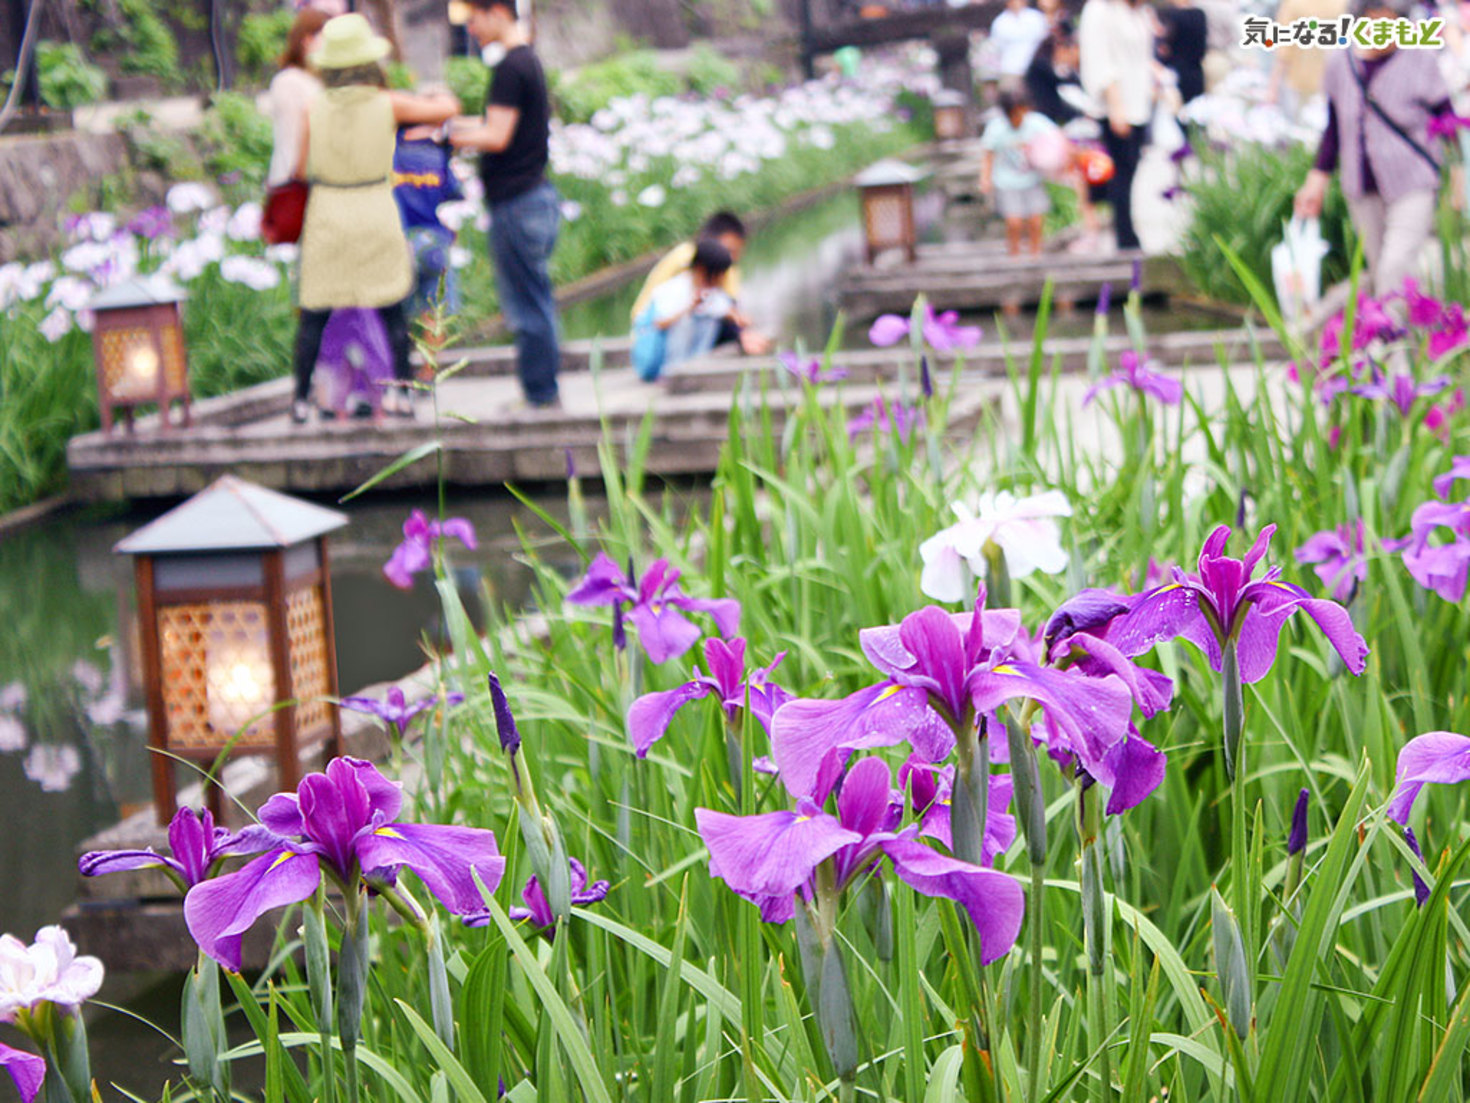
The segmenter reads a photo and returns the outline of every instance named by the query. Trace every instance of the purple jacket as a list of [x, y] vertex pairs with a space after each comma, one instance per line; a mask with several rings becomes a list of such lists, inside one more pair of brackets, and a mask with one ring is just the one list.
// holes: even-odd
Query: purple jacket
[[[1331, 109], [1343, 193], [1352, 200], [1374, 191], [1389, 203], [1413, 191], [1439, 189], [1439, 168], [1433, 167], [1365, 103], [1365, 98], [1350, 65], [1362, 74], [1365, 62], [1347, 50], [1336, 51], [1326, 65], [1323, 87]], [[1417, 51], [1397, 50], [1376, 67], [1368, 83], [1368, 95], [1419, 147], [1438, 159], [1438, 143], [1428, 135], [1428, 121], [1445, 108], [1449, 94], [1435, 59]]]

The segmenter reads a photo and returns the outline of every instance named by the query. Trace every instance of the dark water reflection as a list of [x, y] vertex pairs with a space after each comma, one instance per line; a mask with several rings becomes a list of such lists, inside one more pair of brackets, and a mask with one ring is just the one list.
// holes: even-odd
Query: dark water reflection
[[[0, 823], [6, 838], [0, 857], [0, 931], [30, 933], [56, 917], [74, 896], [73, 849], [78, 842], [150, 798], [145, 716], [137, 652], [131, 563], [110, 551], [117, 540], [167, 507], [161, 503], [148, 512], [124, 514], [73, 513], [0, 540], [0, 774]], [[333, 539], [333, 571], [340, 681], [344, 691], [402, 676], [425, 661], [422, 641], [439, 638], [438, 601], [429, 580], [422, 576], [410, 593], [396, 590], [381, 576], [381, 567], [401, 537], [401, 523], [412, 507], [434, 508], [425, 500], [394, 498], [350, 510], [351, 524]], [[456, 571], [470, 608], [479, 609], [482, 586], [499, 602], [521, 607], [529, 601], [530, 572], [516, 560], [516, 527], [546, 532], [534, 513], [500, 491], [490, 494], [450, 498], [451, 512], [471, 520], [481, 537], [478, 552], [455, 550]], [[565, 498], [557, 492], [540, 504], [564, 522]], [[563, 567], [571, 572], [576, 558], [567, 552]]]

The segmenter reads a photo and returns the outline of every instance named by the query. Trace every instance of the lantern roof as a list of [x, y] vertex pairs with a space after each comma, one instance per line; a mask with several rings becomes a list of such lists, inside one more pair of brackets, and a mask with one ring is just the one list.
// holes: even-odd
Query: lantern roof
[[149, 276], [138, 276], [115, 284], [101, 291], [86, 304], [88, 309], [95, 310], [125, 309], [181, 302], [187, 298], [187, 293], [160, 272]]
[[131, 555], [284, 548], [304, 542], [348, 524], [347, 515], [263, 487], [228, 474], [183, 503], [121, 540], [113, 551]]
[[926, 178], [928, 174], [925, 170], [901, 161], [887, 159], [875, 163], [856, 176], [854, 182], [858, 187], [888, 186], [914, 183]]

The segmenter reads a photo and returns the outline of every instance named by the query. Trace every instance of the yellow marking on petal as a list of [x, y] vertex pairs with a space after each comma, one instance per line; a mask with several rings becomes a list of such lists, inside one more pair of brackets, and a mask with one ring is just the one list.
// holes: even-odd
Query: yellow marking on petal
[[372, 833], [376, 836], [392, 838], [401, 840], [403, 836], [392, 828], [393, 827], [385, 826], [377, 829]]
[[1182, 588], [1182, 584], [1177, 582], [1170, 582], [1159, 587], [1155, 592], [1158, 593], [1163, 593], [1172, 590]]
[[288, 851], [284, 851], [272, 864], [266, 872], [268, 873], [274, 870], [292, 858], [299, 856], [294, 852]]
[[812, 816], [802, 815], [798, 815], [796, 818], [795, 823], [803, 823], [808, 821], [812, 819]]
[[873, 704], [880, 703], [894, 696], [901, 691], [904, 687], [897, 685], [892, 685], [883, 692], [878, 698], [874, 700]]
[[992, 672], [1005, 675], [1019, 676], [1019, 672], [1016, 667], [1010, 664], [1002, 664], [992, 668]]

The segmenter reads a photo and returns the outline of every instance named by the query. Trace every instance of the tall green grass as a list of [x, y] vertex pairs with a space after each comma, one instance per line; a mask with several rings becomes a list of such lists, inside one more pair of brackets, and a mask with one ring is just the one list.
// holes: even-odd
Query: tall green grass
[[[1464, 787], [1429, 787], [1416, 820], [1429, 868], [1419, 867], [1384, 814], [1398, 748], [1419, 731], [1468, 729], [1466, 611], [1419, 589], [1376, 539], [1405, 533], [1409, 515], [1466, 440], [1462, 421], [1446, 442], [1366, 402], [1337, 417], [1339, 440], [1316, 398], [1267, 365], [1218, 377], [1219, 365], [1194, 365], [1181, 408], [1148, 410], [1118, 391], [1109, 415], [1127, 448], [1106, 456], [1082, 449], [1064, 385], [1040, 353], [1044, 324], [1030, 355], [1018, 348], [1005, 409], [964, 439], [884, 436], [849, 442], [843, 413], [807, 392], [780, 424], [753, 378], [730, 405], [730, 439], [707, 500], [650, 481], [651, 421], [627, 441], [607, 433], [602, 464], [609, 520], [594, 533], [526, 531], [521, 556], [536, 573], [537, 632], [505, 608], [482, 645], [462, 634], [441, 675], [470, 699], [429, 733], [419, 755], [433, 767], [413, 783], [419, 815], [495, 828], [512, 859], [496, 907], [511, 904], [527, 872], [483, 677], [492, 668], [507, 686], [524, 738], [522, 758], [575, 857], [613, 886], [605, 902], [577, 911], [553, 944], [504, 923], [450, 933], [450, 969], [462, 1039], [455, 1054], [433, 1044], [415, 1010], [427, 1007], [428, 971], [415, 940], [381, 927], [363, 1058], [380, 1097], [414, 1101], [488, 1098], [500, 1078], [516, 1100], [936, 1100], [1459, 1101], [1470, 1086], [1462, 1057], [1469, 1033]], [[684, 569], [689, 593], [740, 598], [753, 661], [788, 652], [776, 680], [801, 695], [833, 697], [878, 680], [857, 648], [857, 633], [920, 607], [918, 543], [949, 521], [947, 503], [1000, 487], [1022, 493], [1061, 488], [1073, 504], [1068, 573], [1016, 581], [1013, 598], [1031, 630], [1080, 585], [1139, 587], [1152, 560], [1190, 565], [1208, 531], [1245, 513], [1234, 554], [1267, 522], [1279, 526], [1269, 561], [1315, 593], [1318, 582], [1290, 554], [1313, 533], [1362, 515], [1372, 539], [1367, 577], [1350, 610], [1372, 650], [1364, 676], [1349, 677], [1300, 617], [1287, 624], [1274, 670], [1245, 691], [1245, 805], [1236, 808], [1222, 763], [1219, 678], [1188, 644], [1162, 644], [1152, 661], [1176, 680], [1176, 705], [1141, 728], [1171, 758], [1165, 783], [1146, 802], [1102, 826], [1104, 969], [1090, 981], [1084, 949], [1075, 788], [1045, 760], [1041, 774], [1049, 832], [1037, 957], [1028, 931], [1007, 957], [983, 970], [974, 966], [961, 912], [903, 888], [851, 894], [836, 926], [849, 963], [860, 1057], [855, 1085], [839, 1082], [823, 1044], [793, 927], [771, 926], [709, 876], [692, 809], [762, 812], [786, 806], [780, 786], [749, 771], [749, 756], [767, 750], [758, 726], [745, 725], [742, 794], [733, 790], [716, 704], [686, 709], [644, 761], [634, 759], [622, 719], [636, 694], [685, 682], [695, 653], [660, 668], [612, 648], [607, 613], [567, 607], [566, 540], [584, 565], [598, 549], [645, 566], [657, 555]], [[316, 1036], [300, 978], [287, 954], [254, 987], [282, 1009], [281, 1046], [308, 1045]], [[1284, 848], [1298, 789], [1310, 791], [1310, 834], [1298, 885]], [[319, 1074], [311, 1069], [285, 1096], [307, 1103]], [[1416, 908], [1410, 875], [1417, 867], [1435, 890]], [[464, 624], [453, 587], [441, 586], [449, 624]], [[997, 866], [1025, 877], [1020, 840]], [[944, 425], [947, 389], [942, 381], [928, 424]], [[1231, 859], [1231, 808], [1247, 844]], [[1198, 394], [1208, 379], [1221, 396], [1207, 406]], [[1239, 957], [1219, 952], [1238, 927]], [[1248, 1002], [1229, 1000], [1220, 972]], [[1234, 912], [1211, 904], [1218, 885]]]

